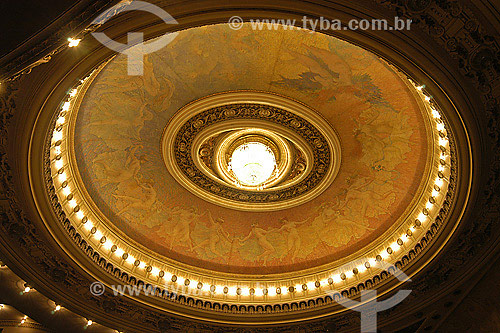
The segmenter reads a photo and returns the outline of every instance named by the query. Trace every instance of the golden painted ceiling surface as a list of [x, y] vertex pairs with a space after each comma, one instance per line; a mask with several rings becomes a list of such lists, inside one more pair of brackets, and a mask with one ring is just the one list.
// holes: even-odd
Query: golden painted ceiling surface
[[[157, 253], [190, 265], [222, 271], [240, 273], [276, 273], [309, 268], [336, 260], [359, 250], [380, 236], [404, 216], [405, 211], [420, 192], [421, 183], [426, 176], [428, 153], [426, 126], [422, 110], [405, 80], [386, 63], [369, 52], [333, 37], [301, 30], [254, 31], [247, 24], [239, 31], [232, 30], [225, 24], [183, 30], [169, 45], [157, 52], [144, 57], [144, 76], [127, 76], [127, 56], [119, 55], [106, 65], [89, 88], [78, 112], [74, 138], [76, 159], [82, 182], [96, 206], [115, 227], [132, 240]], [[203, 200], [186, 190], [169, 173], [161, 156], [160, 142], [164, 128], [179, 109], [197, 99], [216, 93], [236, 90], [268, 91], [300, 101], [320, 113], [336, 131], [341, 141], [342, 162], [339, 173], [329, 188], [318, 197], [302, 205], [273, 212], [247, 212], [221, 207]]]

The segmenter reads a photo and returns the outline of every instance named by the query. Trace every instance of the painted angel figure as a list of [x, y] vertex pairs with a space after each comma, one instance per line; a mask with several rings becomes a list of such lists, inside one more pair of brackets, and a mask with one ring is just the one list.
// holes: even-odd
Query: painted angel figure
[[263, 259], [265, 266], [270, 257], [275, 256], [276, 252], [275, 248], [267, 238], [267, 236], [272, 230], [265, 230], [259, 227], [257, 223], [252, 224], [250, 233], [246, 237], [239, 239], [239, 243], [243, 243], [249, 239], [253, 236], [256, 238], [258, 243], [263, 250], [263, 252], [257, 258], [258, 260]]
[[223, 255], [218, 249], [218, 245], [222, 245], [223, 239], [230, 243], [234, 242], [230, 237], [229, 232], [225, 231], [223, 227], [224, 219], [220, 217], [214, 219], [209, 211], [207, 211], [209, 222], [210, 220], [209, 233], [209, 237], [195, 246], [193, 250], [197, 248], [204, 248], [207, 246], [210, 251], [215, 255], [222, 259]]

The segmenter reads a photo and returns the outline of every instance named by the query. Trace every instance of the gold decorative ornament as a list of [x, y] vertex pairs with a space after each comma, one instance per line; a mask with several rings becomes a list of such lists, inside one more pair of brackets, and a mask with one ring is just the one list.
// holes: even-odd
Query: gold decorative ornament
[[[171, 119], [163, 133], [162, 144], [162, 152], [165, 164], [170, 173], [181, 185], [194, 194], [206, 200], [221, 206], [246, 211], [266, 211], [284, 209], [302, 204], [320, 195], [333, 181], [340, 168], [341, 160], [341, 149], [340, 140], [330, 124], [314, 111], [300, 103], [284, 97], [270, 93], [251, 91], [236, 91], [212, 95], [194, 102], [184, 107]], [[266, 177], [258, 184], [242, 181], [231, 167], [238, 161], [231, 161], [242, 147], [250, 143], [256, 148], [260, 146], [269, 150], [270, 163], [275, 165]]]

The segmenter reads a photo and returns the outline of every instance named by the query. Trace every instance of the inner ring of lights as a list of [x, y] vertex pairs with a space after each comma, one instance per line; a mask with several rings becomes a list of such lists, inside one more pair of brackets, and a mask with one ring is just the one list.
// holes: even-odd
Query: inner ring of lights
[[379, 259], [391, 264], [400, 260], [435, 226], [434, 221], [440, 213], [448, 191], [449, 183], [453, 176], [451, 166], [453, 162], [447, 128], [436, 105], [422, 87], [412, 83], [416, 96], [425, 107], [431, 127], [429, 134], [432, 138], [430, 170], [425, 186], [425, 190], [412, 207], [405, 220], [370, 248], [345, 259], [345, 265], [324, 266], [308, 272], [283, 274], [279, 277], [273, 276], [243, 276], [231, 275], [190, 267], [153, 255], [150, 251], [132, 243], [109, 226], [109, 221], [97, 211], [84, 189], [71, 153], [72, 149], [72, 138], [78, 106], [86, 90], [102, 67], [81, 81], [81, 85], [70, 90], [58, 113], [48, 147], [50, 163], [46, 165], [50, 170], [52, 181], [47, 187], [53, 187], [57, 200], [54, 204], [61, 205], [67, 219], [78, 233], [102, 256], [127, 273], [153, 284], [164, 285], [166, 289], [177, 292], [181, 286], [195, 297], [200, 299], [229, 302], [261, 303], [294, 301], [318, 296], [336, 290], [346, 290], [357, 286], [359, 282], [378, 273], [373, 267]]

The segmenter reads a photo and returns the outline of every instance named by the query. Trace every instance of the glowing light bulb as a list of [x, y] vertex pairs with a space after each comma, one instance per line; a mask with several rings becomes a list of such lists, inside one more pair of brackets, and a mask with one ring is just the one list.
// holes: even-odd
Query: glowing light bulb
[[63, 161], [61, 160], [56, 160], [54, 164], [56, 168], [57, 169], [61, 169], [64, 165]]
[[234, 287], [229, 287], [228, 290], [228, 294], [232, 296], [235, 296], [236, 294], [236, 290], [237, 288], [233, 286]]
[[116, 256], [121, 257], [122, 257], [123, 253], [124, 255], [124, 250], [120, 248], [116, 248], [118, 249], [115, 251]]
[[215, 292], [217, 294], [219, 294], [223, 293], [223, 286], [219, 285], [216, 285]]
[[127, 262], [133, 264], [135, 261], [136, 260], [135, 257], [134, 257], [131, 255], [129, 255], [126, 260]]
[[99, 240], [101, 239], [103, 235], [101, 231], [97, 230], [95, 234], [94, 235], [95, 238]]
[[56, 142], [62, 139], [63, 137], [63, 135], [61, 131], [54, 131], [53, 134], [53, 141]]
[[156, 277], [157, 276], [159, 275], [160, 270], [156, 267], [152, 267], [151, 274], [151, 275]]
[[66, 196], [69, 196], [67, 195], [71, 194], [71, 190], [67, 185], [66, 187], [62, 189], [62, 193]]
[[74, 47], [78, 46], [81, 40], [82, 39], [67, 38], [69, 39], [67, 39], [69, 43], [68, 44], [69, 47]]
[[435, 183], [438, 187], [441, 187], [443, 184], [443, 180], [440, 178], [436, 178]]
[[60, 182], [64, 182], [67, 178], [66, 174], [64, 172], [60, 174], [59, 175], [58, 177]]
[[438, 119], [442, 118], [441, 117], [439, 113], [436, 109], [432, 109], [432, 114], [434, 118]]
[[420, 213], [417, 218], [419, 218], [417, 219], [421, 222], [424, 222], [426, 220], [426, 216], [422, 213]]
[[107, 250], [110, 250], [113, 245], [113, 243], [109, 240], [105, 240], [107, 241], [103, 244], [103, 248]]
[[358, 272], [361, 273], [365, 272], [366, 271], [366, 267], [362, 264], [358, 266], [357, 265]]

